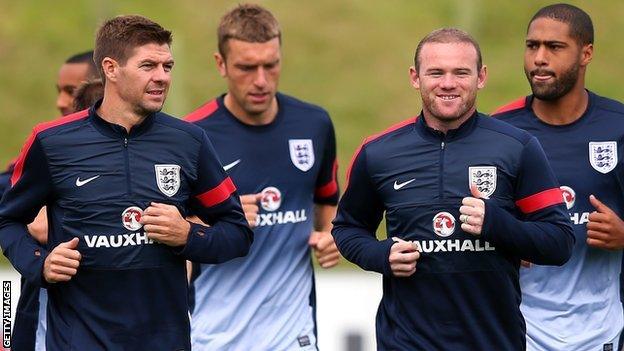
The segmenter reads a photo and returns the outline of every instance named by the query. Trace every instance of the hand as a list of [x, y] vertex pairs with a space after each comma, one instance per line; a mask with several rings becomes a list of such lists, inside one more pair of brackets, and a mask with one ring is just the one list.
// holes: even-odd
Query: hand
[[417, 260], [421, 257], [416, 243], [405, 241], [397, 237], [393, 237], [394, 243], [391, 248], [389, 256], [389, 261], [393, 275], [397, 277], [408, 277], [415, 273]]
[[257, 203], [261, 200], [262, 194], [258, 193], [256, 194], [249, 194], [240, 196], [240, 199], [245, 216], [248, 223], [251, 228], [255, 227], [258, 215], [259, 208]]
[[624, 248], [624, 223], [617, 214], [593, 195], [590, 195], [589, 199], [591, 204], [597, 209], [588, 216], [589, 221], [587, 224], [587, 244], [592, 247], [611, 250], [621, 249]]
[[149, 238], [163, 244], [174, 247], [186, 245], [191, 224], [183, 218], [176, 206], [165, 204], [152, 202], [150, 206], [145, 210], [141, 218], [140, 222], [143, 226], [145, 232]]
[[479, 191], [475, 185], [471, 184], [470, 188], [472, 197], [466, 197], [462, 199], [462, 205], [459, 210], [460, 214], [460, 222], [462, 222], [461, 227], [463, 231], [477, 236], [481, 235], [482, 227], [484, 222], [485, 210], [485, 204], [482, 198], [485, 198]]
[[532, 263], [528, 261], [522, 260], [521, 259], [520, 264], [521, 266], [525, 268], [530, 268], [532, 265]]
[[340, 259], [340, 254], [332, 236], [330, 232], [317, 231], [313, 231], [310, 236], [308, 244], [313, 248], [316, 257], [319, 263], [322, 268], [330, 268], [337, 265]]
[[47, 217], [46, 206], [41, 208], [41, 209], [35, 219], [31, 223], [27, 225], [28, 232], [35, 238], [35, 240], [41, 244], [46, 244], [48, 237], [48, 226]]
[[60, 244], [54, 248], [46, 258], [44, 262], [43, 273], [44, 279], [49, 283], [54, 283], [68, 281], [76, 274], [81, 260], [81, 255], [76, 248], [79, 242], [79, 237], [75, 237], [71, 240]]

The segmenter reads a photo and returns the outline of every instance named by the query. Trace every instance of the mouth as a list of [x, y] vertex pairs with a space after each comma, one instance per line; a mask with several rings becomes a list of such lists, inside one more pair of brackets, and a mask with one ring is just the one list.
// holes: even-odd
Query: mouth
[[541, 71], [531, 71], [531, 78], [536, 81], [546, 81], [550, 79], [555, 77], [555, 75], [553, 72], [540, 70]]
[[460, 98], [460, 95], [450, 94], [441, 94], [436, 96], [438, 97], [438, 98], [444, 101], [452, 101]]
[[258, 103], [259, 103], [263, 102], [267, 100], [269, 96], [269, 93], [267, 92], [263, 92], [261, 93], [250, 93], [248, 94], [252, 101]]
[[145, 92], [149, 95], [155, 97], [160, 97], [164, 95], [165, 93], [165, 89], [163, 88], [151, 88], [153, 89], [149, 89]]

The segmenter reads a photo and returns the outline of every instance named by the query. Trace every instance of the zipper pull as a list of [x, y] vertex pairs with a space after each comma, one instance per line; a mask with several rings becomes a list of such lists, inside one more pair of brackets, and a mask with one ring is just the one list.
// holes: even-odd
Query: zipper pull
[[445, 148], [445, 143], [443, 140], [441, 143], [441, 150], [444, 150]]

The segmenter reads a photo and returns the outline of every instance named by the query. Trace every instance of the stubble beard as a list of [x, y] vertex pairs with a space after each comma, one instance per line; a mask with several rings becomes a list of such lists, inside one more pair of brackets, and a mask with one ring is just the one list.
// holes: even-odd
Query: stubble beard
[[531, 79], [531, 74], [525, 68], [525, 73], [530, 84], [533, 95], [540, 100], [549, 101], [554, 101], [568, 94], [574, 87], [578, 79], [580, 67], [576, 62], [571, 68], [564, 72], [559, 77], [555, 77], [554, 83], [548, 84], [542, 84], [535, 82]]

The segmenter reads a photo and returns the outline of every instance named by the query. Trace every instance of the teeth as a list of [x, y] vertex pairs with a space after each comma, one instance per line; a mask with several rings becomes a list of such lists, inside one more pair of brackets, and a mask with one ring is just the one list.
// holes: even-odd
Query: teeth
[[450, 100], [460, 97], [457, 95], [444, 95], [442, 96], [438, 96], [443, 100]]

